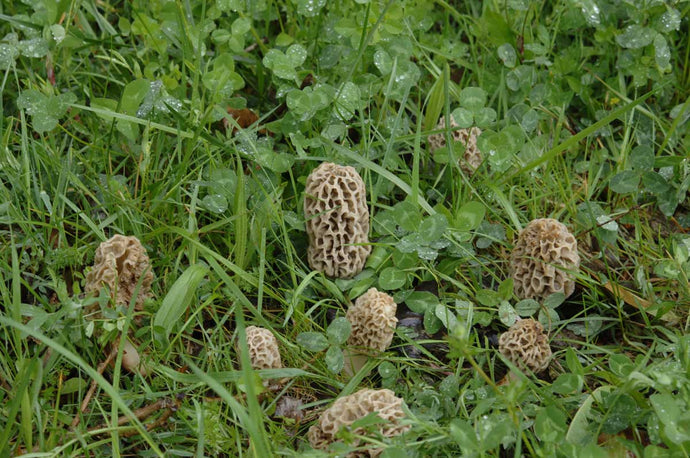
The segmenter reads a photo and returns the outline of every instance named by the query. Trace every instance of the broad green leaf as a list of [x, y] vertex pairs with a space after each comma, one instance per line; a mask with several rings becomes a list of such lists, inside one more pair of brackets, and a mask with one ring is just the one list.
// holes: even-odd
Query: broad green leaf
[[460, 106], [465, 108], [471, 111], [475, 111], [481, 109], [486, 105], [487, 99], [487, 93], [482, 89], [478, 87], [465, 87], [460, 93], [459, 98], [459, 102]]
[[515, 68], [517, 61], [517, 54], [513, 46], [509, 43], [505, 43], [498, 47], [497, 53], [499, 57], [505, 66], [509, 68]]
[[327, 329], [327, 333], [328, 339], [331, 344], [338, 345], [344, 345], [350, 335], [351, 331], [351, 325], [349, 321], [344, 317], [338, 317], [333, 320], [330, 324]]
[[501, 322], [505, 325], [509, 327], [513, 325], [517, 321], [518, 315], [515, 310], [510, 303], [506, 301], [502, 301], [498, 309], [498, 315]]
[[567, 427], [565, 414], [553, 405], [549, 405], [548, 407], [540, 409], [535, 418], [534, 429], [535, 434], [542, 442], [555, 442], [563, 439], [565, 435]]
[[416, 313], [423, 313], [429, 310], [434, 310], [439, 303], [437, 296], [427, 291], [413, 291], [407, 298], [405, 302], [408, 307], [411, 310]]
[[407, 279], [407, 274], [403, 271], [394, 267], [387, 267], [381, 271], [378, 279], [380, 288], [387, 291], [394, 290], [402, 288], [405, 284]]
[[559, 375], [553, 384], [552, 387], [553, 392], [558, 394], [565, 395], [573, 394], [578, 392], [582, 389], [583, 383], [582, 377], [576, 375], [571, 373], [566, 373]]
[[436, 316], [435, 312], [435, 308], [428, 308], [424, 313], [424, 329], [427, 334], [432, 335], [436, 333], [441, 329], [442, 323], [440, 319]]
[[523, 299], [516, 304], [515, 307], [516, 312], [522, 317], [529, 317], [533, 315], [540, 307], [539, 303], [533, 299]]
[[481, 202], [471, 201], [464, 204], [458, 211], [455, 216], [454, 227], [461, 231], [469, 231], [477, 229], [480, 225], [485, 215], [486, 208]]
[[344, 356], [342, 351], [339, 347], [335, 346], [331, 346], [326, 352], [324, 360], [328, 369], [332, 372], [337, 374], [343, 369], [344, 365]]
[[329, 345], [328, 341], [325, 336], [321, 333], [317, 332], [302, 332], [296, 337], [296, 341], [299, 345], [307, 350], [314, 352], [319, 352], [325, 350]]
[[651, 28], [645, 27], [638, 24], [629, 25], [620, 35], [616, 36], [616, 41], [622, 48], [636, 49], [644, 47], [652, 43], [656, 34]]
[[454, 312], [444, 305], [439, 303], [435, 308], [435, 315], [441, 322], [446, 329], [451, 330], [458, 324], [458, 320]]
[[424, 219], [420, 225], [419, 232], [420, 240], [427, 243], [430, 243], [441, 238], [448, 226], [448, 222], [446, 216], [440, 213], [437, 213]]
[[640, 173], [633, 171], [627, 170], [618, 173], [611, 178], [609, 185], [614, 192], [621, 194], [635, 192], [639, 189]]
[[195, 264], [188, 267], [173, 284], [154, 317], [153, 326], [162, 328], [165, 332], [165, 336], [168, 337], [176, 323], [180, 320], [196, 295], [196, 291], [201, 282], [208, 272], [208, 267], [204, 264]]

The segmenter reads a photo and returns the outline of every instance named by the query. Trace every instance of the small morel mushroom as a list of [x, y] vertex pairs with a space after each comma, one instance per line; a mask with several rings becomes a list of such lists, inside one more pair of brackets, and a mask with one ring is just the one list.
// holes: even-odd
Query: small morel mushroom
[[[403, 399], [396, 397], [392, 390], [384, 389], [379, 390], [363, 389], [353, 394], [340, 398], [328, 409], [324, 411], [319, 420], [308, 430], [308, 438], [313, 448], [325, 450], [336, 439], [336, 435], [342, 427], [346, 427], [371, 413], [375, 413], [386, 422], [378, 425], [379, 431], [384, 437], [392, 437], [403, 433], [409, 429], [409, 425], [399, 425], [399, 420], [405, 417], [402, 407]], [[378, 456], [383, 450], [372, 448], [365, 451], [367, 455], [373, 457]], [[364, 430], [356, 429], [353, 434], [362, 434]]]
[[117, 305], [129, 306], [138, 284], [141, 283], [135, 302], [135, 310], [142, 310], [144, 301], [151, 296], [151, 285], [153, 281], [153, 273], [150, 267], [149, 258], [144, 247], [136, 237], [130, 236], [115, 235], [110, 239], [100, 244], [95, 253], [94, 266], [86, 275], [85, 292], [97, 295], [107, 286]]
[[305, 191], [304, 210], [309, 241], [308, 256], [309, 265], [315, 270], [320, 271], [330, 277], [349, 278], [361, 272], [371, 249], [368, 238], [369, 226], [369, 212], [366, 200], [365, 186], [363, 180], [353, 167], [327, 163], [323, 163], [308, 175]]
[[[367, 292], [360, 296], [346, 312], [346, 318], [352, 326], [352, 330], [347, 342], [349, 346], [364, 347], [376, 351], [385, 351], [391, 343], [397, 323], [396, 312], [397, 306], [392, 297], [385, 293], [379, 291], [375, 288], [370, 288]], [[346, 372], [352, 374], [358, 371], [366, 361], [367, 357], [348, 351], [346, 353], [345, 368]]]
[[257, 370], [263, 369], [282, 368], [282, 362], [277, 340], [271, 331], [267, 329], [255, 326], [248, 326], [245, 330], [250, 359], [252, 367]]
[[579, 268], [580, 260], [577, 250], [577, 242], [574, 236], [568, 231], [567, 227], [555, 219], [546, 218], [531, 221], [521, 232], [511, 254], [510, 261], [512, 277], [514, 282], [514, 293], [521, 299], [530, 298], [540, 301], [552, 294], [558, 292], [564, 293], [567, 298], [573, 293], [575, 284], [572, 272]]
[[541, 372], [547, 368], [552, 354], [543, 326], [536, 320], [530, 318], [519, 320], [510, 327], [508, 331], [504, 332], [499, 339], [499, 350], [505, 357], [522, 370], [528, 369], [535, 373]]
[[[449, 126], [452, 130], [451, 135], [454, 141], [462, 143], [465, 147], [465, 151], [462, 160], [460, 160], [460, 167], [466, 174], [471, 175], [478, 169], [482, 162], [482, 156], [477, 144], [477, 140], [482, 132], [478, 127], [455, 129], [459, 126], [451, 115]], [[445, 133], [441, 132], [429, 136], [427, 140], [428, 141], [431, 152], [446, 146], [446, 140]], [[445, 116], [442, 116], [437, 124], [436, 129], [446, 129]]]
[[[129, 339], [126, 339], [123, 346], [122, 366], [130, 372], [133, 373], [138, 373], [144, 376], [148, 375], [148, 369], [141, 361], [139, 353], [137, 349]], [[114, 346], [118, 346], [118, 342], [115, 342]]]

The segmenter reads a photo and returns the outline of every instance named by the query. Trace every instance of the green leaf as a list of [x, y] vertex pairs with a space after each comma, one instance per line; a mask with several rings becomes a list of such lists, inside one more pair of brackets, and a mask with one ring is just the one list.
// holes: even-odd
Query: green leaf
[[505, 43], [498, 47], [497, 52], [498, 56], [506, 67], [510, 68], [514, 68], [517, 63], [517, 54], [513, 46], [509, 43]]
[[609, 357], [609, 367], [614, 374], [621, 378], [625, 378], [634, 370], [634, 366], [628, 357], [622, 354], [614, 354]]
[[543, 300], [543, 304], [546, 308], [551, 309], [555, 309], [565, 301], [565, 294], [558, 292], [551, 294]]
[[342, 351], [339, 347], [335, 346], [331, 346], [326, 352], [324, 360], [328, 369], [332, 372], [337, 374], [343, 369], [344, 365], [344, 356]]
[[[460, 107], [453, 111], [451, 115], [453, 120], [457, 123], [459, 127], [464, 128], [468, 128], [472, 126], [474, 122], [474, 113], [466, 108]], [[446, 128], [443, 125], [442, 128]]]
[[655, 37], [653, 42], [655, 51], [655, 61], [658, 67], [663, 70], [670, 70], [671, 51], [669, 47], [668, 43], [665, 37], [661, 33], [657, 33]]
[[513, 325], [517, 321], [518, 315], [515, 310], [510, 303], [506, 301], [502, 301], [498, 309], [498, 315], [501, 322], [505, 325], [509, 327]]
[[446, 329], [451, 330], [458, 324], [458, 320], [454, 312], [450, 310], [446, 305], [438, 303], [435, 308], [435, 315], [441, 322]]
[[450, 434], [452, 439], [464, 449], [470, 451], [474, 451], [478, 450], [477, 434], [471, 425], [467, 421], [458, 419], [456, 418], [451, 421], [450, 426]]
[[482, 89], [478, 87], [465, 87], [461, 92], [459, 96], [459, 102], [460, 106], [465, 108], [471, 111], [475, 111], [481, 109], [486, 105], [487, 99], [487, 93]]
[[609, 187], [615, 192], [621, 194], [635, 192], [639, 189], [640, 174], [634, 171], [626, 170], [627, 171], [619, 172], [610, 179]]
[[344, 317], [338, 317], [333, 320], [327, 329], [327, 333], [328, 339], [331, 344], [338, 345], [344, 345], [350, 335], [351, 331], [351, 325], [349, 321]]
[[380, 274], [378, 279], [380, 288], [387, 291], [394, 290], [402, 288], [405, 284], [407, 279], [407, 274], [403, 271], [394, 267], [389, 267], [382, 270]]
[[638, 145], [631, 151], [630, 156], [630, 162], [633, 169], [638, 170], [646, 171], [651, 170], [654, 166], [654, 161], [655, 157], [653, 149], [648, 145]]
[[433, 242], [441, 238], [448, 226], [447, 218], [442, 213], [437, 213], [424, 219], [420, 225], [419, 232], [420, 240], [427, 243]]
[[406, 305], [415, 313], [424, 313], [428, 310], [434, 310], [439, 303], [437, 296], [427, 291], [414, 291], [409, 295], [405, 301]]
[[602, 432], [609, 434], [616, 434], [634, 423], [634, 419], [639, 409], [635, 400], [630, 396], [626, 394], [614, 394], [612, 393], [605, 397], [605, 409], [607, 410], [602, 425]]
[[560, 375], [554, 382], [552, 386], [553, 392], [559, 394], [563, 395], [567, 395], [577, 393], [581, 390], [583, 385], [583, 381], [582, 377], [576, 375], [571, 373], [565, 373]]
[[403, 201], [396, 204], [393, 209], [393, 213], [396, 223], [403, 229], [411, 232], [416, 231], [421, 223], [422, 218], [418, 207], [409, 201]]
[[427, 334], [432, 335], [436, 333], [441, 329], [442, 323], [440, 319], [436, 316], [435, 312], [435, 308], [428, 308], [424, 313], [424, 329]]
[[455, 216], [454, 227], [461, 231], [470, 231], [478, 228], [484, 218], [486, 210], [484, 205], [481, 202], [471, 201], [464, 204], [458, 211]]
[[515, 307], [516, 312], [522, 317], [529, 317], [533, 315], [540, 307], [539, 303], [533, 299], [523, 299], [516, 304]]
[[616, 41], [622, 48], [637, 49], [650, 45], [655, 37], [656, 33], [655, 31], [647, 27], [642, 26], [638, 24], [634, 24], [627, 27], [624, 32], [616, 36]]
[[175, 282], [163, 300], [161, 305], [154, 317], [153, 326], [162, 328], [165, 332], [165, 336], [168, 337], [176, 323], [178, 323], [196, 295], [196, 291], [201, 282], [208, 272], [208, 267], [204, 264], [199, 263], [189, 266]]
[[359, 108], [361, 95], [360, 91], [358, 86], [351, 82], [346, 82], [340, 89], [337, 97], [335, 101], [335, 114], [343, 121], [349, 121], [355, 114], [355, 110]]
[[296, 338], [296, 342], [302, 347], [309, 351], [315, 352], [319, 352], [325, 350], [329, 345], [328, 341], [325, 336], [321, 333], [317, 332], [304, 332], [299, 334]]
[[645, 190], [657, 196], [663, 195], [669, 193], [670, 189], [670, 186], [667, 181], [663, 176], [658, 173], [651, 171], [647, 171], [642, 174], [642, 183]]
[[534, 428], [535, 435], [543, 442], [549, 442], [553, 443], [563, 439], [566, 432], [566, 415], [553, 405], [549, 405], [548, 407], [541, 409], [537, 414], [535, 419]]

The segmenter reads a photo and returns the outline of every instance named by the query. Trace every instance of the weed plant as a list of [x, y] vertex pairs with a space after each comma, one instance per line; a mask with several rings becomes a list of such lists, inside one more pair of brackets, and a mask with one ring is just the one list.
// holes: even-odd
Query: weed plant
[[[345, 0], [101, 0], [6, 0], [0, 10], [0, 456], [342, 456], [375, 443], [385, 456], [680, 456], [690, 455], [690, 285], [690, 159], [690, 5], [679, 1], [564, 0], [544, 1]], [[356, 167], [367, 185], [373, 251], [363, 272], [351, 279], [331, 279], [308, 268], [303, 208], [305, 177], [324, 160]], [[519, 232], [532, 218], [558, 218], [576, 235], [582, 260], [572, 297], [552, 296], [542, 303], [515, 298], [507, 259]], [[405, 401], [408, 432], [395, 438], [379, 437], [374, 426], [357, 450], [359, 431], [343, 430], [330, 452], [311, 450], [305, 432], [335, 399], [366, 387], [391, 389]], [[84, 281], [98, 244], [116, 234], [136, 235], [147, 249], [156, 279], [143, 312], [84, 295]], [[349, 326], [343, 320], [347, 306], [371, 286], [390, 293], [398, 305], [399, 324], [391, 347], [350, 377], [341, 368]], [[546, 325], [554, 356], [544, 374], [522, 373], [506, 378], [511, 365], [497, 350], [497, 337], [519, 318], [532, 316]], [[284, 369], [252, 370], [242, 336], [250, 324], [270, 328], [280, 343]], [[466, 146], [452, 140], [451, 116], [462, 128], [479, 127], [482, 164], [472, 175], [458, 165]], [[106, 367], [111, 345], [129, 330], [150, 373], [147, 377], [122, 370], [122, 344]], [[447, 145], [432, 152], [426, 137], [441, 133]], [[96, 320], [84, 313], [96, 305], [101, 312]]]

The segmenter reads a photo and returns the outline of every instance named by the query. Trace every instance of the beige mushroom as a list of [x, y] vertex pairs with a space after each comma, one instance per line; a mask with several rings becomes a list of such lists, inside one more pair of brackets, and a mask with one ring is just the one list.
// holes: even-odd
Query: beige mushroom
[[567, 297], [573, 293], [575, 284], [573, 273], [579, 268], [580, 260], [577, 249], [577, 242], [574, 236], [570, 233], [565, 225], [554, 219], [545, 218], [531, 221], [521, 232], [511, 254], [510, 261], [512, 277], [514, 282], [514, 294], [521, 299], [529, 298], [541, 301], [553, 293], [561, 292]]
[[[132, 373], [138, 373], [144, 376], [148, 375], [148, 369], [142, 362], [138, 350], [130, 340], [126, 339], [123, 345], [122, 367], [123, 367]], [[119, 345], [116, 341], [114, 345]]]
[[98, 296], [106, 285], [117, 305], [129, 306], [141, 277], [141, 283], [135, 301], [135, 310], [142, 310], [144, 301], [151, 296], [151, 285], [153, 281], [153, 273], [150, 267], [150, 263], [145, 249], [136, 237], [130, 236], [115, 235], [110, 239], [100, 244], [95, 253], [94, 265], [86, 276], [85, 292]]
[[282, 368], [282, 362], [277, 339], [271, 331], [267, 329], [255, 326], [248, 326], [245, 330], [249, 354], [252, 367], [256, 370], [267, 369]]
[[361, 272], [371, 249], [368, 238], [369, 226], [369, 212], [366, 200], [366, 192], [364, 182], [354, 168], [330, 163], [323, 163], [308, 176], [305, 189], [304, 210], [309, 241], [308, 262], [312, 269], [322, 272], [330, 277], [349, 278]]
[[548, 337], [544, 331], [543, 326], [536, 320], [530, 318], [519, 320], [499, 337], [499, 351], [509, 360], [515, 365], [522, 370], [527, 369], [535, 373], [539, 373], [547, 368], [552, 354], [548, 341]]
[[[477, 140], [482, 132], [478, 127], [455, 129], [459, 126], [451, 115], [449, 126], [452, 130], [451, 135], [455, 142], [459, 142], [465, 146], [465, 151], [459, 165], [466, 174], [471, 175], [478, 169], [482, 162], [482, 156], [477, 144]], [[446, 146], [446, 139], [444, 131], [439, 133], [429, 135], [427, 139], [431, 152]], [[445, 119], [442, 115], [436, 129], [446, 129]]]
[[[353, 394], [340, 398], [329, 408], [323, 413], [319, 419], [308, 431], [308, 438], [313, 448], [324, 450], [336, 440], [336, 436], [340, 429], [349, 426], [356, 421], [374, 412], [386, 422], [378, 425], [380, 434], [386, 437], [392, 437], [403, 433], [409, 429], [410, 425], [401, 425], [399, 421], [405, 417], [402, 407], [404, 401], [396, 396], [391, 390], [385, 389], [378, 390], [368, 389], [363, 389]], [[370, 448], [357, 455], [376, 457], [383, 451], [379, 448]], [[356, 429], [353, 434], [363, 434], [363, 429]]]
[[[372, 350], [376, 352], [385, 351], [391, 343], [397, 323], [396, 312], [397, 306], [392, 297], [385, 293], [379, 291], [375, 288], [370, 288], [367, 292], [357, 298], [355, 302], [346, 312], [346, 318], [353, 328], [347, 342], [349, 346]], [[350, 375], [358, 372], [367, 360], [367, 356], [359, 353], [356, 348], [350, 348], [345, 353], [345, 371]]]

